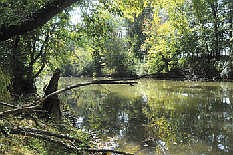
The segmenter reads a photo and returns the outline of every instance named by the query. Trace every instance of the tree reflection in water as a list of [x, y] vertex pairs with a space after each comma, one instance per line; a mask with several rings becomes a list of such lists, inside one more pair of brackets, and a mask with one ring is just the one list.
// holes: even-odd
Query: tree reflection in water
[[[232, 99], [233, 83], [195, 82], [163, 81], [144, 79], [139, 81], [139, 84], [133, 87], [125, 86], [111, 86], [107, 85], [95, 86], [90, 86], [78, 90], [74, 90], [68, 95], [62, 95], [63, 102], [68, 102], [75, 111], [77, 116], [82, 119], [80, 127], [93, 134], [97, 141], [98, 147], [116, 149], [132, 152], [139, 154], [216, 154], [233, 154], [233, 112]], [[62, 85], [66, 83], [66, 79], [63, 79]], [[74, 83], [77, 79], [73, 78], [72, 80]]]

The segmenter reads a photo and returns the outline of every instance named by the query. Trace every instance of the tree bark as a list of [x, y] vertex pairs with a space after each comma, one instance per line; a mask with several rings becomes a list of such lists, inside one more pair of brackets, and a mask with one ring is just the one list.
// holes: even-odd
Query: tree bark
[[[57, 94], [55, 94], [55, 95], [47, 97], [44, 101], [43, 103], [42, 110], [48, 111], [47, 112], [48, 116], [52, 116], [56, 120], [61, 120], [61, 114], [60, 101]], [[58, 69], [56, 69], [45, 91], [45, 96], [47, 96], [52, 93], [57, 91], [59, 78], [60, 78], [60, 70]]]
[[12, 25], [8, 25], [4, 24], [0, 25], [0, 41], [4, 41], [16, 35], [20, 35], [37, 28], [42, 26], [47, 22], [53, 17], [57, 14], [59, 13], [66, 8], [70, 6], [74, 3], [79, 1], [81, 0], [55, 0], [51, 2], [50, 2], [44, 6], [40, 9], [24, 18], [26, 20], [21, 21], [19, 24], [15, 25], [11, 24]]

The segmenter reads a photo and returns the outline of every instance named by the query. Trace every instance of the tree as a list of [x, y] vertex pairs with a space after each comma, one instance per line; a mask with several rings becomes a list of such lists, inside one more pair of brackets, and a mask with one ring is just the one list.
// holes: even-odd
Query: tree
[[10, 63], [9, 69], [12, 77], [11, 81], [11, 91], [14, 96], [33, 94], [36, 92], [35, 83], [35, 79], [42, 73], [45, 68], [53, 70], [58, 67], [68, 59], [70, 53], [73, 49], [73, 43], [71, 43], [72, 37], [70, 32], [72, 28], [69, 24], [69, 12], [65, 12], [60, 14], [55, 18], [47, 23], [41, 28], [32, 31], [20, 36], [14, 37], [13, 41], [9, 41], [13, 45], [3, 49], [8, 52], [7, 57], [9, 57]]
[[129, 77], [134, 76], [136, 75], [135, 64], [135, 58], [133, 52], [129, 51], [129, 46], [128, 39], [124, 37], [120, 38], [116, 36], [112, 36], [110, 39], [106, 40], [105, 45], [106, 51], [105, 55], [104, 59], [105, 58], [104, 62], [106, 63], [106, 68], [110, 70], [112, 70], [111, 76], [120, 77]]
[[131, 38], [132, 50], [136, 57], [141, 61], [145, 60], [144, 59], [144, 57], [147, 53], [148, 52], [147, 49], [143, 49], [142, 46], [144, 43], [146, 39], [146, 36], [144, 32], [143, 33], [146, 20], [147, 21], [151, 21], [152, 19], [152, 10], [151, 6], [146, 6], [148, 7], [144, 7], [142, 11], [138, 16], [134, 16], [134, 20], [132, 21], [128, 20], [129, 37]]
[[[196, 39], [189, 43], [189, 47], [193, 47], [193, 52], [189, 55], [187, 59], [191, 60], [189, 64], [203, 64], [197, 68], [192, 70], [197, 74], [201, 74], [208, 78], [219, 77], [219, 74], [223, 71], [224, 67], [230, 61], [229, 57], [231, 49], [229, 45], [231, 43], [227, 40], [232, 37], [230, 37], [230, 26], [231, 20], [229, 20], [232, 15], [230, 15], [231, 10], [230, 6], [232, 2], [215, 0], [211, 1], [207, 1], [193, 0], [191, 4], [186, 4], [191, 8], [185, 12], [189, 12], [189, 14], [186, 14], [189, 20], [189, 24], [192, 31], [192, 35]], [[181, 42], [185, 42], [184, 38]], [[187, 46], [183, 48], [188, 49]]]
[[104, 54], [106, 53], [105, 42], [111, 37], [113, 30], [113, 17], [108, 9], [104, 8], [101, 4], [94, 6], [93, 4], [89, 4], [87, 7], [92, 9], [90, 10], [86, 9], [83, 13], [83, 29], [88, 40], [87, 44], [92, 48], [91, 53], [92, 51], [93, 66], [94, 72], [96, 76], [101, 76], [103, 73], [103, 66], [105, 62], [104, 61]]
[[[132, 47], [138, 51], [146, 51], [147, 55], [146, 63], [149, 73], [166, 72], [173, 69], [192, 70], [189, 74], [199, 74], [200, 76], [209, 78], [216, 77], [226, 68], [230, 68], [230, 54], [232, 50], [232, 40], [231, 42], [232, 34], [232, 1], [208, 0], [207, 1], [199, 0], [186, 1], [182, 0], [174, 1], [175, 0], [155, 1], [154, 0], [133, 2], [130, 0], [125, 1], [119, 0], [121, 1], [115, 1], [123, 13], [123, 16], [133, 23], [131, 27], [137, 27], [137, 34], [139, 40], [136, 39]], [[141, 16], [148, 6], [151, 10], [151, 20], [146, 19]], [[195, 69], [194, 64], [199, 64], [200, 66]]]
[[[41, 27], [44, 25], [53, 17], [74, 3], [79, 1], [75, 0], [55, 0], [51, 2], [45, 0], [43, 1], [34, 1], [33, 3], [25, 1], [14, 1], [2, 2], [1, 5], [3, 6], [0, 11], [1, 11], [2, 15], [0, 19], [0, 40], [3, 47], [1, 47], [1, 52], [6, 56], [2, 58], [5, 66], [9, 65], [8, 67], [12, 74], [12, 86], [11, 91], [18, 96], [28, 94], [35, 93], [35, 89], [34, 82], [35, 78], [40, 74], [45, 67], [48, 62], [48, 56], [52, 48], [58, 48], [58, 43], [60, 47], [58, 51], [59, 52], [63, 43], [59, 39], [57, 31], [60, 29], [60, 35], [62, 35], [61, 27], [68, 23], [64, 22], [62, 18], [54, 18], [53, 23], [47, 24], [47, 26]], [[49, 38], [57, 38], [53, 40], [53, 41]], [[52, 36], [50, 34], [55, 31]], [[10, 38], [12, 40], [5, 41]], [[19, 8], [18, 6], [22, 6]]]
[[[9, 18], [11, 19], [13, 18], [8, 16], [15, 16], [15, 14], [8, 14], [10, 15], [4, 14], [4, 15], [1, 20], [0, 27], [0, 41], [3, 41], [8, 39], [14, 36], [15, 35], [25, 34], [27, 32], [35, 29], [42, 26], [50, 20], [51, 18], [76, 2], [80, 2], [80, 0], [53, 0], [52, 2], [48, 1], [43, 1], [45, 5], [41, 5], [37, 10], [33, 10], [33, 8], [30, 8], [30, 13], [27, 9], [23, 17], [19, 18], [18, 18], [16, 23], [13, 22], [15, 21], [10, 21], [7, 23], [1, 23], [6, 21], [5, 19]], [[6, 7], [2, 9], [5, 14], [10, 9]], [[5, 2], [0, 5], [8, 6], [10, 4]], [[13, 2], [16, 4], [20, 4], [20, 1]], [[24, 4], [23, 7], [27, 6], [29, 4]]]

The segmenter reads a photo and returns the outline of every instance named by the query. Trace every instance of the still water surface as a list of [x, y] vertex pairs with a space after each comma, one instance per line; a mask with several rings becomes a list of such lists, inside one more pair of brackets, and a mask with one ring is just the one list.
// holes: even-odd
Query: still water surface
[[[138, 155], [160, 155], [164, 154], [175, 155], [233, 155], [233, 83], [228, 82], [189, 82], [141, 79], [136, 86], [122, 85], [94, 85], [72, 90], [67, 92], [61, 96], [62, 100], [70, 105], [73, 109], [77, 118], [75, 125], [79, 128], [92, 134], [97, 148], [112, 149], [134, 153]], [[63, 78], [60, 85], [64, 86], [80, 82], [88, 81], [88, 79], [72, 78]]]

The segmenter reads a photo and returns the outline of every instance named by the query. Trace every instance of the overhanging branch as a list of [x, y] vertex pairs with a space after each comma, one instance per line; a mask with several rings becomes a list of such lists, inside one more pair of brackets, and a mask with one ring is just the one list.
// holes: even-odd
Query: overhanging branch
[[1, 112], [0, 113], [0, 118], [8, 117], [10, 115], [14, 115], [26, 112], [32, 112], [36, 109], [40, 108], [44, 100], [54, 95], [60, 94], [61, 93], [72, 89], [81, 87], [89, 85], [109, 84], [124, 84], [133, 85], [138, 83], [134, 81], [129, 82], [131, 81], [110, 80], [94, 80], [94, 81], [83, 83], [82, 83], [71, 85], [56, 91], [47, 95], [42, 98], [40, 98], [30, 105], [28, 105], [17, 108], [14, 109]]
[[70, 6], [74, 3], [79, 1], [81, 0], [52, 0], [54, 1], [50, 2], [44, 6], [40, 9], [24, 18], [26, 20], [21, 21], [20, 23], [15, 25], [11, 24], [8, 25], [4, 24], [0, 25], [0, 41], [4, 41], [16, 35], [20, 35], [37, 28], [42, 26], [46, 23], [53, 17], [57, 14], [59, 13], [66, 8]]
[[127, 81], [111, 80], [95, 80], [93, 81], [84, 83], [71, 85], [56, 91], [44, 97], [43, 99], [46, 99], [51, 96], [62, 93], [63, 92], [76, 88], [85, 86], [90, 85], [108, 84], [125, 84], [132, 85], [138, 83], [134, 81], [133, 82]]
[[[97, 154], [101, 153], [103, 154], [110, 153], [126, 155], [133, 155], [130, 153], [115, 150], [101, 149], [89, 148], [89, 146], [86, 146], [86, 148], [80, 147], [79, 144], [83, 144], [83, 142], [76, 138], [65, 135], [64, 134], [54, 133], [47, 131], [39, 129], [19, 126], [20, 127], [8, 127], [10, 135], [11, 134], [17, 134], [21, 135], [28, 136], [40, 139], [63, 146], [63, 147], [71, 152], [75, 152], [77, 153], [84, 152], [88, 152], [93, 154]], [[128, 84], [132, 85], [138, 83], [134, 81], [130, 82], [131, 81], [108, 80], [94, 80], [94, 81], [78, 84], [71, 85], [59, 90], [52, 93], [42, 98], [35, 100], [33, 104], [24, 106], [10, 110], [4, 111], [5, 112], [0, 112], [0, 118], [3, 118], [13, 114], [19, 114], [24, 112], [28, 112], [30, 113], [37, 109], [41, 107], [41, 103], [47, 98], [57, 94], [59, 94], [68, 90], [69, 90], [80, 87], [95, 84]], [[0, 102], [7, 106], [14, 108], [14, 107], [9, 104], [2, 102]]]

